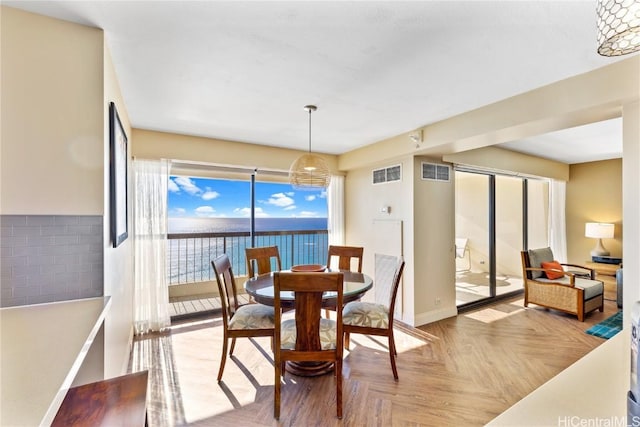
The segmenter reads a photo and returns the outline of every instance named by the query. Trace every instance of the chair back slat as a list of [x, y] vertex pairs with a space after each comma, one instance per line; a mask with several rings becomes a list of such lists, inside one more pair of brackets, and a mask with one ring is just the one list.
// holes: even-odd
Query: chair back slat
[[[275, 272], [274, 277], [274, 306], [277, 318], [281, 307], [280, 292], [285, 291], [294, 292], [294, 307], [296, 326], [296, 351], [321, 351], [320, 328], [323, 292], [331, 292], [336, 294], [337, 306], [343, 307], [343, 274], [338, 272], [330, 273], [319, 273]], [[341, 334], [342, 324], [342, 314], [339, 310], [337, 314], [339, 318], [337, 322], [338, 333]], [[337, 339], [341, 342], [341, 335], [337, 335]], [[276, 330], [276, 340], [279, 334]], [[278, 327], [278, 321], [275, 326]]]
[[337, 255], [338, 259], [338, 270], [352, 270], [351, 265], [353, 259], [357, 259], [357, 272], [361, 273], [362, 271], [363, 247], [345, 246], [340, 246], [330, 245], [328, 251], [327, 268], [331, 268], [332, 258]]
[[279, 271], [282, 269], [278, 246], [269, 246], [267, 247], [246, 248], [245, 251], [247, 263], [247, 273], [249, 277], [254, 277], [258, 275], [269, 273], [273, 271]]
[[[282, 378], [287, 362], [292, 363], [310, 364], [315, 367], [322, 366], [324, 362], [332, 362], [335, 370], [335, 382], [336, 410], [338, 418], [342, 418], [342, 385], [343, 325], [342, 310], [336, 310], [336, 321], [321, 318], [323, 301], [322, 297], [325, 292], [335, 293], [337, 306], [343, 307], [344, 277], [343, 272], [273, 272], [275, 328], [274, 337], [274, 364], [275, 370], [274, 393], [274, 417], [279, 420], [280, 412]], [[295, 338], [295, 343], [288, 342], [293, 338], [289, 329], [290, 320], [286, 320], [287, 336], [286, 348], [282, 348], [282, 314], [281, 295], [283, 291], [294, 292]], [[333, 342], [333, 333], [335, 329], [335, 342]], [[324, 349], [322, 339], [325, 338]]]
[[403, 257], [399, 257], [393, 276], [392, 283], [391, 300], [389, 306], [389, 324], [392, 329], [393, 323], [395, 307], [397, 298], [398, 291], [401, 280], [402, 275], [405, 264]]
[[321, 344], [319, 332], [320, 328], [320, 309], [322, 305], [322, 292], [310, 292], [296, 291], [295, 296], [296, 324], [297, 332], [295, 350], [300, 351], [314, 351], [321, 350]]
[[398, 262], [398, 258], [394, 256], [381, 254], [376, 253], [374, 257], [375, 270], [374, 283], [374, 299], [376, 303], [389, 306], [392, 297], [394, 276]]
[[235, 281], [230, 261], [227, 254], [222, 254], [211, 262], [215, 274], [222, 307], [223, 316], [223, 320], [227, 325], [229, 320], [235, 313], [239, 306]]

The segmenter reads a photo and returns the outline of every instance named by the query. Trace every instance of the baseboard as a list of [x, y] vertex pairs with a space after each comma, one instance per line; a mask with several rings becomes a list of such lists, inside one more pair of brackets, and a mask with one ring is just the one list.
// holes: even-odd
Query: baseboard
[[456, 307], [449, 307], [423, 313], [417, 314], [414, 319], [414, 325], [419, 326], [431, 323], [440, 320], [451, 317], [457, 316], [458, 312]]

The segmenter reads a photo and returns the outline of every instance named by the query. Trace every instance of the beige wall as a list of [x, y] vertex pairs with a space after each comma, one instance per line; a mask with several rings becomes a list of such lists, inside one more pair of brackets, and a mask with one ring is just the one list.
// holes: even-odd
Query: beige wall
[[2, 6], [1, 10], [2, 94], [1, 99], [0, 214], [50, 214], [95, 215], [104, 213], [103, 189], [104, 179], [103, 144], [103, 60], [102, 53], [103, 33], [99, 29], [82, 26]]
[[[414, 253], [413, 249], [414, 239], [413, 210], [413, 159], [409, 157], [391, 159], [387, 162], [367, 167], [351, 170], [345, 180], [345, 244], [365, 247], [363, 263], [363, 272], [375, 277], [374, 256], [376, 252], [388, 254], [387, 248], [384, 247], [385, 237], [389, 240], [398, 236], [382, 236], [377, 233], [375, 221], [402, 221], [402, 251], [406, 262], [401, 289], [399, 296], [402, 301], [401, 314], [401, 320], [413, 324], [415, 308], [413, 302], [414, 288]], [[400, 164], [402, 168], [402, 180], [372, 185], [372, 169]], [[389, 206], [391, 209], [389, 214], [381, 212], [382, 206]]]
[[414, 171], [413, 175], [414, 187], [413, 197], [414, 233], [413, 255], [414, 265], [408, 264], [414, 271], [414, 289], [413, 300], [415, 314], [410, 324], [420, 325], [428, 323], [457, 314], [455, 289], [455, 182], [452, 176], [450, 182], [423, 180], [421, 166], [422, 161], [437, 163], [433, 158], [418, 156], [414, 158]]
[[105, 207], [110, 207], [110, 173], [109, 168], [110, 160], [109, 115], [109, 102], [114, 102], [124, 129], [128, 137], [129, 187], [128, 199], [129, 237], [116, 248], [113, 248], [110, 236], [109, 209], [105, 209], [104, 246], [104, 295], [112, 298], [112, 308], [105, 321], [105, 378], [126, 374], [133, 336], [134, 296], [133, 255], [134, 239], [132, 215], [133, 197], [133, 172], [131, 162], [131, 147], [133, 142], [130, 122], [110, 53], [105, 42], [103, 49], [104, 61], [104, 98], [100, 104], [104, 107], [101, 112], [103, 121], [103, 156], [104, 170], [102, 194]]
[[580, 264], [590, 259], [590, 252], [596, 244], [595, 239], [584, 237], [585, 222], [609, 222], [615, 224], [615, 232], [614, 239], [603, 239], [603, 244], [612, 256], [622, 256], [622, 158], [604, 161], [583, 163], [571, 165], [570, 170], [571, 178], [567, 184], [566, 200], [567, 253], [569, 262]]
[[[278, 171], [288, 171], [291, 164], [305, 152], [252, 144], [159, 132], [138, 129], [134, 129], [133, 134], [134, 143], [132, 149], [132, 155], [136, 158], [144, 158], [148, 159], [161, 158], [180, 161], [227, 166], [239, 166], [250, 169], [259, 169]], [[337, 157], [332, 155], [322, 155], [327, 161], [330, 170], [337, 173]]]
[[104, 295], [112, 297], [111, 309], [105, 321], [104, 346], [104, 373], [107, 378], [126, 372], [132, 327], [132, 236], [117, 248], [112, 248], [109, 230], [109, 152], [108, 101], [116, 102], [126, 132], [130, 135], [129, 121], [110, 56], [105, 47], [101, 30], [41, 16], [1, 6], [2, 56], [1, 169], [0, 214], [82, 215], [103, 215]]
[[441, 156], [443, 160], [458, 165], [469, 166], [481, 169], [489, 169], [495, 171], [500, 171], [513, 172], [527, 176], [544, 177], [564, 181], [569, 180], [569, 165], [551, 160], [541, 158], [507, 150], [496, 147], [486, 147], [463, 152]]

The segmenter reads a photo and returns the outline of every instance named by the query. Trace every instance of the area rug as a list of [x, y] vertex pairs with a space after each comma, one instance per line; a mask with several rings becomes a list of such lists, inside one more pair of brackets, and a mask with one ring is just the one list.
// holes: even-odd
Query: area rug
[[586, 331], [587, 334], [590, 334], [601, 338], [608, 339], [612, 337], [618, 333], [622, 328], [623, 311], [618, 311], [616, 314], [593, 326]]

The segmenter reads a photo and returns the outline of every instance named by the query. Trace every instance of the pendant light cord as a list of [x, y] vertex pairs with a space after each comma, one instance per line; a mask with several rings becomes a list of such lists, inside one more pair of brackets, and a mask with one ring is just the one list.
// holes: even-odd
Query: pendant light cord
[[312, 111], [313, 110], [309, 109], [309, 153], [311, 153], [311, 115]]
[[308, 150], [310, 155], [311, 153], [311, 114], [312, 112], [317, 110], [317, 107], [314, 105], [307, 105], [303, 108], [308, 111], [309, 115], [309, 148]]

